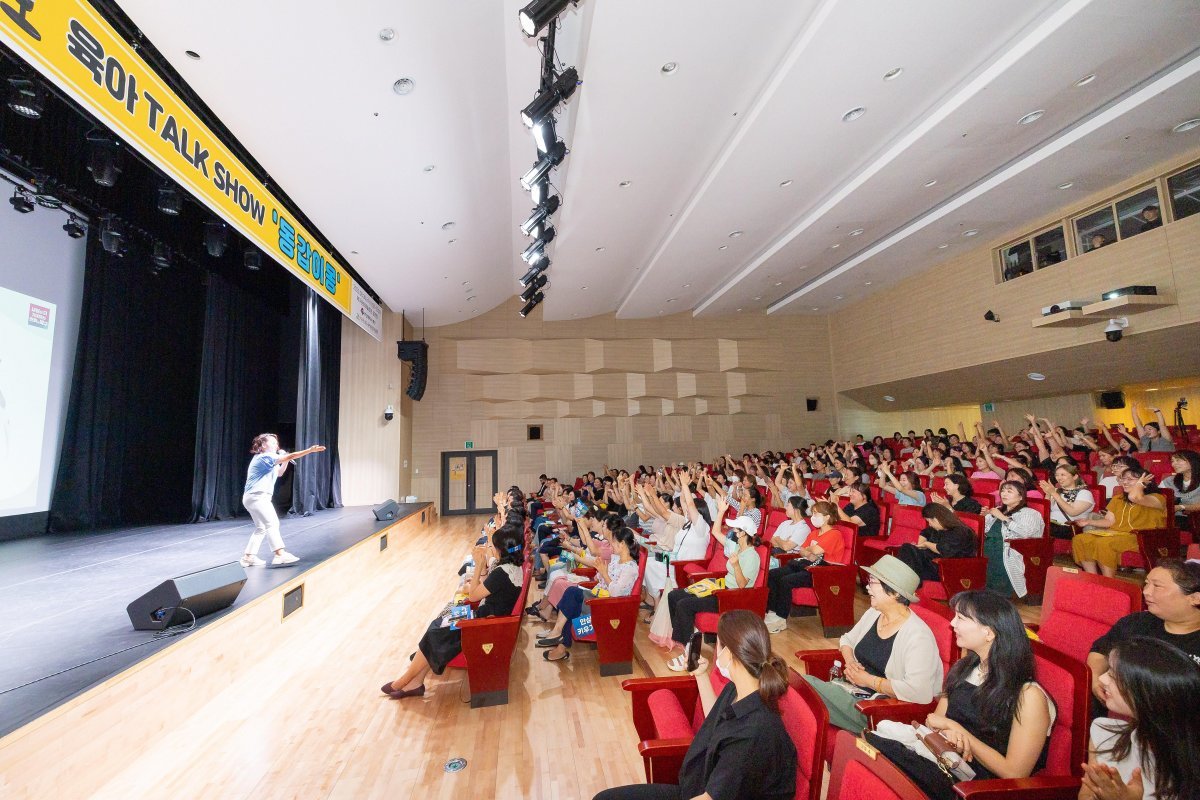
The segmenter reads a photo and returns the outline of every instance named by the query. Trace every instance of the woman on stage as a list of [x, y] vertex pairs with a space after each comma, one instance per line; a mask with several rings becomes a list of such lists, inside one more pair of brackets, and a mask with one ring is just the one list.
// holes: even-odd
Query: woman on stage
[[266, 562], [257, 555], [264, 537], [268, 538], [274, 554], [272, 565], [277, 566], [292, 564], [298, 561], [297, 557], [286, 551], [279, 529], [279, 520], [272, 502], [275, 480], [285, 472], [288, 463], [312, 453], [323, 452], [326, 448], [320, 444], [291, 454], [279, 449], [278, 439], [274, 434], [267, 433], [256, 436], [253, 441], [251, 451], [253, 457], [249, 466], [242, 502], [256, 525], [240, 561], [243, 567], [264, 566]]

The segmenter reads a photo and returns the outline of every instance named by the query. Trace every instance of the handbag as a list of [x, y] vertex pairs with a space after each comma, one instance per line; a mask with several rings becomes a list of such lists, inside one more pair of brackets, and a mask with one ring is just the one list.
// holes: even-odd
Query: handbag
[[673, 627], [667, 599], [668, 594], [677, 587], [673, 571], [670, 566], [668, 557], [667, 564], [667, 576], [665, 586], [655, 605], [654, 613], [650, 626], [650, 639], [657, 644], [668, 647], [673, 646], [672, 637]]
[[685, 591], [696, 597], [709, 597], [713, 592], [724, 588], [724, 578], [707, 578], [687, 586]]
[[919, 739], [933, 755], [935, 761], [943, 773], [957, 781], [965, 781], [972, 780], [976, 774], [974, 770], [962, 757], [944, 737], [940, 732], [926, 729], [929, 733], [921, 734], [922, 727], [914, 722], [913, 726], [917, 733]]

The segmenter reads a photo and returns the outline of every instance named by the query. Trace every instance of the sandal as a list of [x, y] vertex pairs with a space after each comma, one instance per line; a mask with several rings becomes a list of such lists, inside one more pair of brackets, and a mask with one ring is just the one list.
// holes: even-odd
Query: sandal
[[667, 668], [674, 672], [687, 672], [687, 654], [685, 653], [677, 656], [667, 663]]
[[550, 662], [556, 662], [568, 660], [570, 656], [570, 651], [566, 651], [561, 658], [550, 658], [550, 652], [546, 650], [543, 654], [543, 660]]

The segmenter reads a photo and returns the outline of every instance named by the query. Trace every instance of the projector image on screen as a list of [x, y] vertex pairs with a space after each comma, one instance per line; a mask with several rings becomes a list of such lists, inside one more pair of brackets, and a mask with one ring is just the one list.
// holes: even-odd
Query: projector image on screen
[[0, 287], [0, 515], [25, 512], [35, 506], [43, 450], [42, 443], [45, 424], [53, 341], [57, 312], [53, 303]]
[[1042, 308], [1042, 315], [1046, 316], [1068, 310], [1078, 310], [1083, 308], [1087, 303], [1087, 301], [1081, 300], [1066, 300]]

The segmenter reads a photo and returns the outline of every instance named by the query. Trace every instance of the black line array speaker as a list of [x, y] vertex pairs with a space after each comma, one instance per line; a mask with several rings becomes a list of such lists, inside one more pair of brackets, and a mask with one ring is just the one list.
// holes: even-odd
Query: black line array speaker
[[1122, 409], [1126, 407], [1126, 401], [1123, 391], [1108, 391], [1099, 393], [1099, 405], [1105, 409]]
[[388, 521], [396, 519], [399, 509], [399, 504], [394, 500], [390, 499], [375, 507], [373, 510], [375, 517], [378, 521]]
[[135, 630], [159, 630], [225, 609], [234, 603], [247, 579], [245, 569], [236, 561], [166, 580], [128, 605], [127, 612]]
[[411, 367], [410, 381], [405, 393], [411, 398], [418, 401], [422, 398], [426, 387], [428, 364], [428, 344], [423, 340], [403, 340], [397, 342], [398, 348], [398, 359], [410, 363]]

